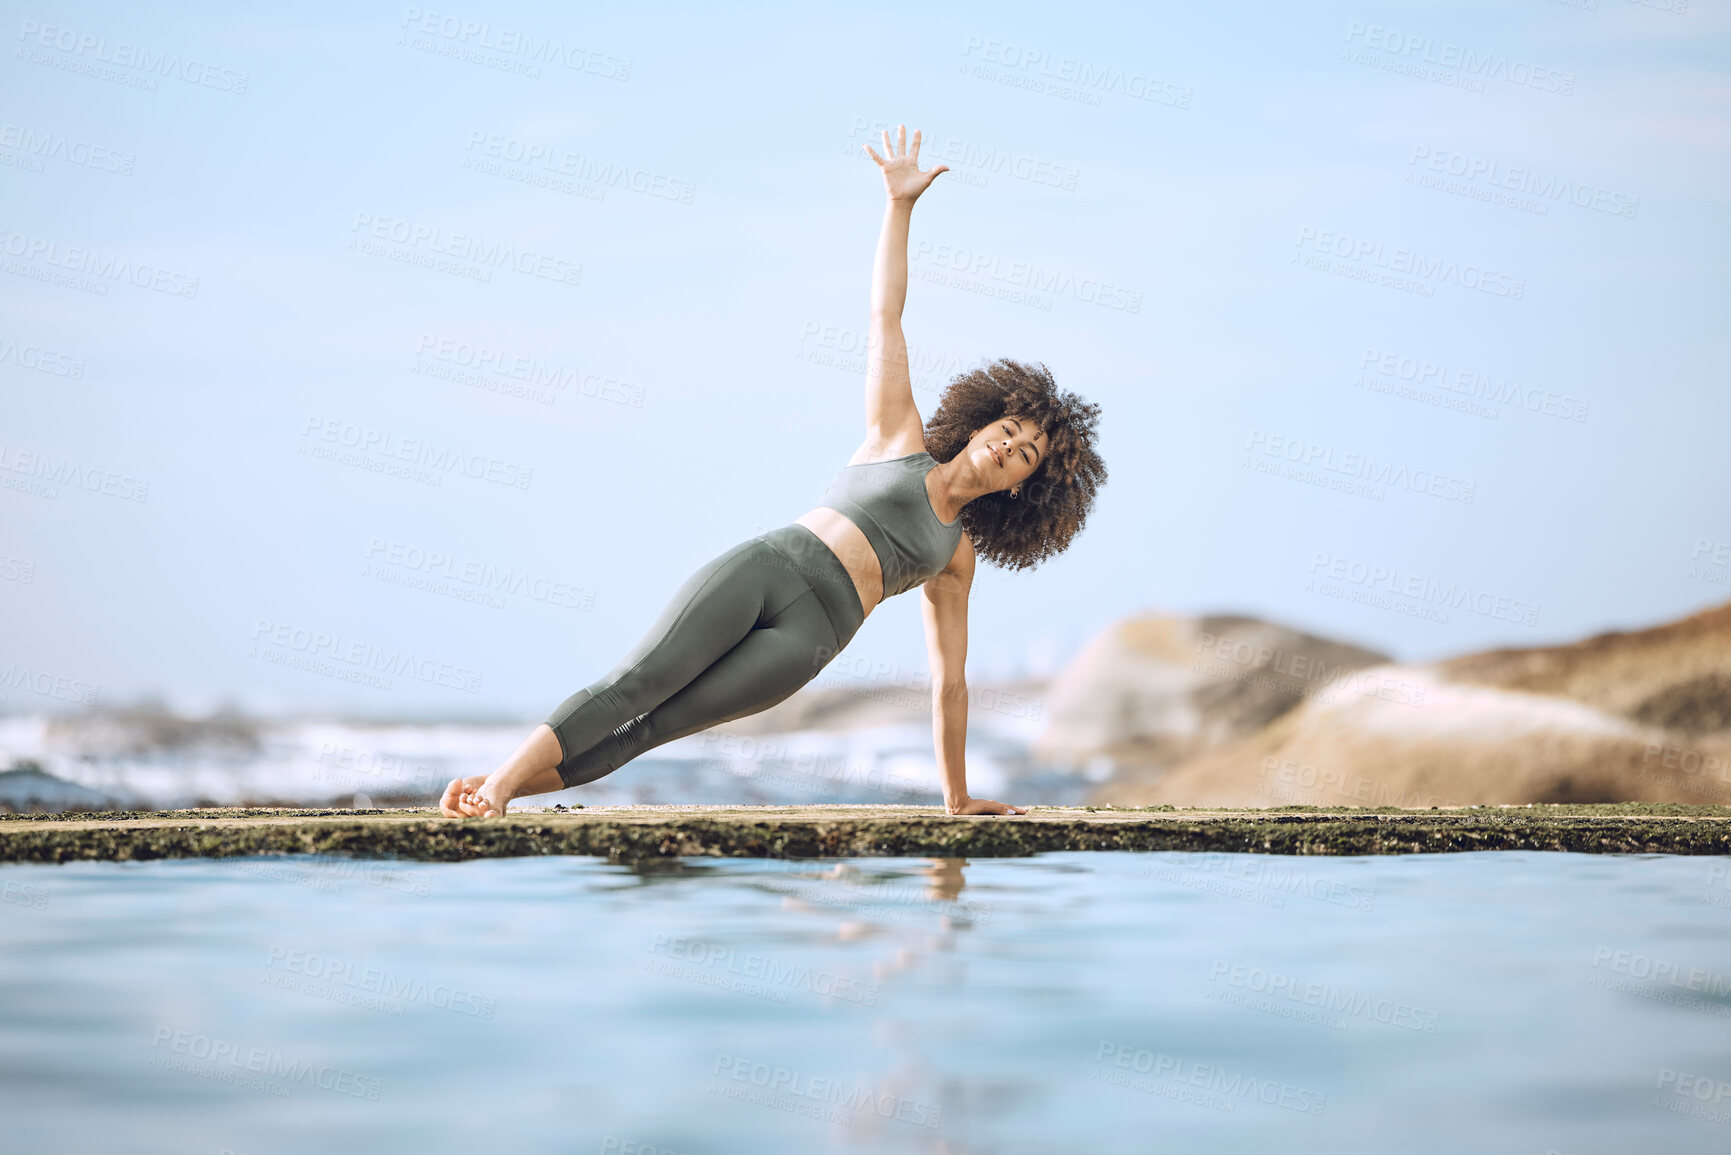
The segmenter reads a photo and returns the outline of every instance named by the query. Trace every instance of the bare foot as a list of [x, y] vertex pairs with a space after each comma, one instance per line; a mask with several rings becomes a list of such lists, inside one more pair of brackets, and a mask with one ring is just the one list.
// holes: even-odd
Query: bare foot
[[541, 776], [541, 772], [513, 761], [496, 770], [477, 786], [468, 791], [467, 803], [475, 816], [492, 817], [504, 815], [510, 802], [516, 798], [539, 792], [527, 786], [530, 781]]
[[543, 724], [535, 729], [506, 763], [490, 774], [454, 779], [447, 785], [440, 801], [440, 813], [446, 817], [495, 817], [504, 815], [510, 802], [519, 797], [556, 791], [564, 786], [557, 770], [562, 754], [556, 737], [547, 725]]
[[487, 788], [486, 784], [492, 776], [473, 776], [466, 779], [454, 779], [448, 784], [440, 801], [440, 810], [444, 817], [493, 817], [505, 812], [506, 804], [495, 802], [496, 795]]
[[537, 777], [535, 773], [527, 773], [520, 767], [507, 765], [489, 775], [451, 780], [441, 800], [441, 813], [448, 817], [497, 817], [505, 814], [511, 801], [526, 794], [544, 792], [525, 787], [528, 781]]
[[467, 778], [455, 778], [447, 785], [439, 803], [441, 814], [446, 817], [480, 817], [484, 815], [484, 810], [476, 805], [475, 793], [485, 782], [488, 776], [478, 775]]

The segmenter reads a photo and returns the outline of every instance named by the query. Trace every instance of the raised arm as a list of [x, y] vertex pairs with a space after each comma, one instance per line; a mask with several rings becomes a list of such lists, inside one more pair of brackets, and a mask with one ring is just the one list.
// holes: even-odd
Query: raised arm
[[942, 778], [946, 813], [953, 814], [1023, 814], [1026, 810], [1002, 803], [968, 796], [965, 757], [968, 693], [965, 677], [968, 599], [976, 560], [971, 543], [964, 536], [947, 568], [926, 581], [922, 587], [922, 614], [926, 629], [933, 695], [934, 745]]
[[942, 164], [922, 173], [917, 166], [921, 135], [916, 129], [910, 148], [904, 126], [899, 126], [894, 146], [887, 131], [881, 133], [885, 154], [881, 156], [868, 145], [863, 146], [879, 166], [886, 185], [886, 205], [873, 267], [868, 338], [866, 394], [866, 439], [854, 457], [867, 460], [916, 452], [923, 448], [923, 425], [913, 398], [906, 343], [900, 324], [907, 293], [908, 268], [907, 249], [912, 206], [938, 174], [949, 170]]

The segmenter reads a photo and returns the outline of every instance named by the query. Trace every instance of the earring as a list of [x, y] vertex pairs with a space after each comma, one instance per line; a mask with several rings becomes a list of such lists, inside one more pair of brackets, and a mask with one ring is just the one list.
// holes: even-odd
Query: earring
[[1009, 496], [1014, 499], [1019, 497], [1019, 485], [1009, 491]]

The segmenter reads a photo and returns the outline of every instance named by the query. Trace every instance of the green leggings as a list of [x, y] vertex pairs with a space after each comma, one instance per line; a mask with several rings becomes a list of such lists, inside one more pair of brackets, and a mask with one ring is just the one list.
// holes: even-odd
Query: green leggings
[[597, 780], [651, 748], [723, 722], [768, 709], [811, 681], [856, 633], [865, 616], [856, 589], [841, 561], [813, 532], [792, 523], [740, 543], [706, 564], [684, 583], [641, 641], [607, 676], [567, 698], [546, 721], [559, 740], [562, 756], [558, 771], [566, 788]]

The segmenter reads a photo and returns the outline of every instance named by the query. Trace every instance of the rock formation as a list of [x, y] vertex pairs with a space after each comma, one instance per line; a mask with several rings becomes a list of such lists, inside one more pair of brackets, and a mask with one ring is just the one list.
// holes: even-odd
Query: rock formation
[[1047, 692], [1049, 723], [1033, 749], [1036, 759], [1058, 765], [1110, 770], [1147, 782], [1189, 756], [1262, 730], [1334, 679], [1388, 660], [1384, 655], [1248, 617], [1220, 615], [1195, 618], [1149, 614], [1118, 622], [1091, 641], [1053, 682]]
[[1493, 650], [1426, 665], [1369, 667], [1337, 681], [1257, 732], [1192, 756], [1163, 775], [1129, 770], [1098, 789], [1096, 800], [1126, 805], [1376, 805], [1417, 806], [1504, 803], [1633, 801], [1731, 804], [1731, 603], [1653, 629], [1608, 632], [1570, 645]]

